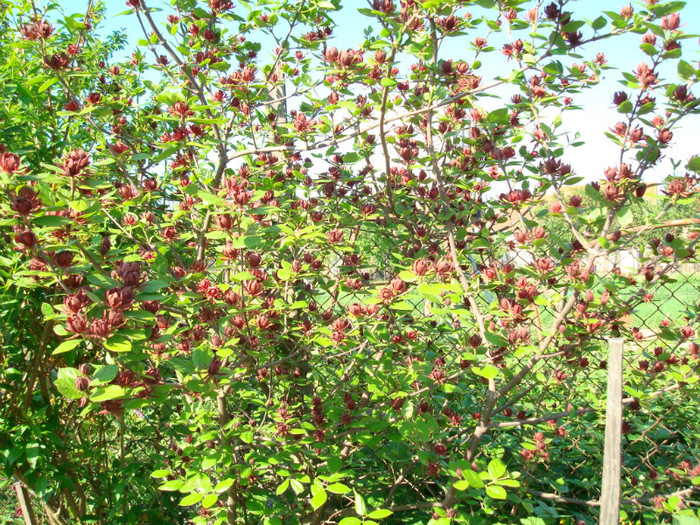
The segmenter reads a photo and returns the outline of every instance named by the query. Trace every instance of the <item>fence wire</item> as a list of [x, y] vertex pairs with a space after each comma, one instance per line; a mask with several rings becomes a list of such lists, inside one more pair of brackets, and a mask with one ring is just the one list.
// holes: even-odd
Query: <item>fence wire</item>
[[[700, 507], [695, 489], [700, 470], [700, 422], [697, 397], [686, 397], [680, 373], [664, 374], [670, 367], [686, 367], [693, 358], [687, 349], [695, 334], [684, 334], [682, 325], [692, 326], [697, 320], [700, 279], [696, 273], [697, 264], [672, 260], [656, 266], [654, 271], [662, 277], [647, 282], [643, 260], [630, 267], [628, 258], [613, 255], [595, 266], [596, 291], [615, 290], [630, 306], [617, 330], [626, 341], [624, 360], [624, 412], [622, 454], [622, 517], [635, 523], [651, 514]], [[562, 508], [568, 509], [570, 519], [585, 523], [593, 522], [599, 502], [604, 448], [608, 342], [592, 330], [589, 337], [598, 343], [581, 351], [574, 347], [557, 358], [543, 361], [511, 395], [507, 404], [499, 406], [492, 419], [495, 428], [485, 436], [481, 449], [520, 466], [520, 481], [540, 517], [562, 517]], [[369, 287], [385, 284], [401, 269], [383, 244], [369, 245], [363, 269]], [[472, 429], [484, 404], [484, 397], [467, 393], [459, 397], [457, 410], [464, 419], [460, 424]], [[434, 348], [456, 348], [470, 337], [466, 329], [457, 324], [435, 330]], [[410, 322], [431, 320], [430, 304], [422, 300], [406, 313], [403, 320]], [[528, 254], [511, 252], [504, 254], [503, 262], [518, 268], [533, 263]], [[556, 315], [556, 307], [544, 306], [539, 309], [539, 318], [527, 327], [534, 332], [536, 323], [545, 323]], [[512, 368], [523, 367], [529, 358], [510, 354], [502, 361]], [[362, 301], [363, 293], [339, 294], [338, 302], [344, 305]], [[319, 302], [320, 309], [332, 308], [337, 302], [327, 293]], [[487, 303], [497, 299], [486, 293], [479, 299]], [[343, 272], [341, 260], [332, 271]], [[445, 412], [444, 406], [434, 406], [435, 410]], [[549, 289], [556, 289], [556, 283], [550, 283]], [[466, 421], [470, 414], [474, 421]]]

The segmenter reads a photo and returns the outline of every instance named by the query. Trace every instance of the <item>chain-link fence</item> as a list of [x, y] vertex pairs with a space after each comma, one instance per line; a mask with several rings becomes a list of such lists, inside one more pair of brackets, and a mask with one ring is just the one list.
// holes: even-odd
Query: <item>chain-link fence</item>
[[[623, 518], [635, 522], [662, 511], [673, 513], [688, 507], [698, 507], [695, 489], [700, 471], [700, 421], [693, 383], [685, 383], [698, 357], [693, 341], [700, 294], [700, 278], [692, 261], [671, 257], [660, 261], [657, 256], [612, 252], [596, 261], [588, 293], [571, 313], [572, 322], [583, 320], [588, 323], [586, 341], [574, 339], [536, 362], [523, 381], [495, 405], [477, 457], [500, 455], [509, 465], [518, 465], [523, 502], [543, 519], [566, 516], [585, 521], [598, 513], [605, 441], [608, 338], [611, 334], [625, 338], [623, 377], [623, 401], [621, 498]], [[340, 258], [332, 266], [334, 274], [363, 280], [361, 288], [384, 286], [404, 269], [396, 255], [387, 250], [387, 241], [375, 242], [366, 240], [360, 264], [348, 265]], [[436, 406], [437, 410], [460, 415], [465, 431], [455, 436], [455, 444], [463, 451], [485, 405], [486, 392], [476, 387], [449, 401], [457, 403], [459, 410]], [[546, 332], [572, 292], [565, 283], [548, 282], [544, 297], [527, 327], [529, 333]], [[535, 259], [530, 249], [504, 246], [500, 260], [473, 261], [462, 269], [478, 282], [485, 268], [494, 265], [506, 273], [531, 266]], [[434, 347], [458, 349], [470, 335], [459, 323], [435, 331]], [[335, 294], [317, 294], [320, 310], [361, 303], [365, 294], [343, 288]], [[529, 367], [532, 355], [513, 353], [498, 355], [497, 348], [483, 360], [513, 370]], [[586, 306], [613, 294], [618, 296], [607, 311], [611, 319], [618, 319], [606, 333], [600, 330], [606, 318], [588, 317]], [[399, 310], [405, 324], [431, 318], [432, 303], [423, 299]], [[485, 308], [501, 300], [497, 292], [484, 288], [477, 298]], [[355, 277], [348, 268], [357, 268]]]

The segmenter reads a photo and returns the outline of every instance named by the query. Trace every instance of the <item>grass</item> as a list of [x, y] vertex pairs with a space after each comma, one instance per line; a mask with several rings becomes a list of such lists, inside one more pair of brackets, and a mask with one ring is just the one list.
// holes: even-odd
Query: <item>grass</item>
[[634, 326], [639, 327], [645, 326], [651, 329], [656, 329], [662, 320], [667, 319], [674, 321], [685, 314], [689, 307], [696, 306], [700, 303], [700, 275], [694, 274], [689, 275], [675, 274], [674, 281], [661, 285], [654, 293], [652, 301], [642, 303], [634, 310]]

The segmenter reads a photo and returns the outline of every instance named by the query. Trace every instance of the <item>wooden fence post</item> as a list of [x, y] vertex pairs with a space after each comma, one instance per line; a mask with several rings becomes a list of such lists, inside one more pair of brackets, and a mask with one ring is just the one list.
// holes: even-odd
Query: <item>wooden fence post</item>
[[266, 81], [266, 85], [268, 93], [268, 98], [271, 103], [271, 110], [280, 121], [286, 121], [287, 103], [286, 98], [285, 75], [280, 64], [277, 64], [275, 68], [271, 73]]
[[599, 525], [618, 525], [620, 510], [621, 447], [622, 413], [622, 381], [624, 338], [611, 338], [609, 342], [607, 397], [603, 472], [602, 481], [600, 514]]
[[34, 513], [25, 487], [18, 481], [14, 486], [17, 495], [25, 525], [38, 525], [39, 523]]

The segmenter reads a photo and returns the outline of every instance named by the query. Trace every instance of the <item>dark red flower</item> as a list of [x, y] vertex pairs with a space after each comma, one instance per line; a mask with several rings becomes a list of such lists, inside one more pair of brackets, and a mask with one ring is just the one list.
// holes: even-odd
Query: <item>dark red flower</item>
[[20, 165], [20, 158], [16, 154], [8, 152], [4, 152], [0, 157], [0, 170], [4, 171], [5, 173], [12, 174], [19, 171]]
[[15, 241], [19, 244], [23, 245], [27, 249], [31, 248], [36, 244], [37, 240], [36, 236], [33, 232], [29, 230], [18, 232], [15, 236]]
[[90, 164], [90, 158], [88, 153], [86, 153], [82, 148], [77, 150], [71, 150], [67, 155], [62, 165], [64, 176], [74, 177], [82, 174], [83, 170]]
[[44, 60], [45, 64], [51, 69], [56, 70], [61, 70], [67, 68], [70, 61], [69, 56], [64, 52], [60, 52], [62, 53], [54, 54], [50, 57], [45, 57]]
[[59, 252], [53, 257], [53, 261], [55, 265], [61, 268], [68, 268], [73, 264], [74, 254], [73, 252], [63, 250]]

